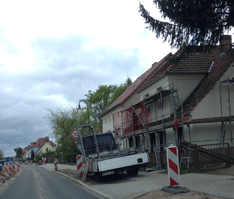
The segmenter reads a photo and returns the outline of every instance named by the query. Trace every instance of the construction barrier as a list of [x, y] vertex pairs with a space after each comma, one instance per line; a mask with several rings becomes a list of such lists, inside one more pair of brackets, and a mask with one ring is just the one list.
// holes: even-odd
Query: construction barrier
[[83, 157], [80, 155], [79, 155], [76, 157], [77, 161], [77, 172], [78, 176], [82, 176], [83, 174], [83, 169], [84, 171], [83, 166]]
[[56, 157], [54, 160], [54, 168], [56, 172], [58, 169], [58, 161]]
[[17, 162], [17, 172], [19, 173], [20, 164], [21, 163]]
[[14, 174], [18, 173], [16, 171], [16, 166], [15, 162], [12, 162], [12, 167]]
[[9, 162], [9, 173], [11, 177], [14, 177], [14, 174], [12, 162]]
[[168, 171], [168, 175], [170, 186], [179, 185], [180, 179], [179, 161], [178, 158], [178, 150], [176, 146], [169, 146], [171, 147], [167, 147], [167, 161]]
[[2, 182], [5, 183], [5, 180], [6, 176], [4, 170], [2, 170], [1, 173], [2, 178]]
[[4, 170], [7, 180], [10, 176], [9, 175], [9, 166], [7, 162], [5, 162], [4, 165]]

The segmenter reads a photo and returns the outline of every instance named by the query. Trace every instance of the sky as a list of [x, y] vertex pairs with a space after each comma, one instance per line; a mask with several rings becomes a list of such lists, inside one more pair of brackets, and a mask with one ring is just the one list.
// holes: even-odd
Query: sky
[[[13, 149], [17, 147], [23, 148], [40, 138], [48, 136], [54, 141], [49, 123], [46, 119], [46, 109], [56, 110], [69, 104], [75, 107], [89, 90], [94, 91], [101, 85], [121, 85], [129, 76], [133, 81], [151, 67], [153, 63], [158, 61], [170, 52], [174, 53], [177, 49], [171, 49], [170, 45], [161, 39], [157, 39], [154, 34], [148, 30], [139, 12], [139, 0], [92, 0], [86, 1], [82, 0], [50, 1], [13, 0], [0, 2], [0, 117], [0, 148], [6, 156], [12, 156], [16, 154]], [[160, 18], [160, 14], [155, 8], [151, 0], [140, 0], [154, 17]]]

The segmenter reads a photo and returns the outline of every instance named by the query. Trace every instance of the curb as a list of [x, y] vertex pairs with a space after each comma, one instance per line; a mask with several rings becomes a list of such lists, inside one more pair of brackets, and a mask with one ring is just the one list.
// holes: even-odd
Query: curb
[[[81, 181], [77, 179], [71, 177], [59, 172], [60, 171], [52, 171], [52, 172], [62, 176], [72, 181], [77, 184], [79, 184], [84, 187], [104, 197], [110, 199], [116, 199], [110, 196], [95, 189], [91, 188], [87, 185]], [[42, 168], [46, 170], [48, 170], [43, 167]], [[50, 171], [49, 169], [48, 171]]]

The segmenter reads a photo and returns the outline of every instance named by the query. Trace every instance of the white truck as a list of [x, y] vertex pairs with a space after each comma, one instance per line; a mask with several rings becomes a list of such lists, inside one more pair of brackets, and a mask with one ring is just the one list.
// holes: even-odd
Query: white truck
[[[141, 149], [137, 149], [133, 148], [129, 149], [120, 149], [114, 138], [112, 132], [108, 133], [100, 134], [95, 135], [92, 125], [84, 125], [80, 126], [78, 125], [79, 142], [78, 146], [79, 150], [83, 157], [84, 165], [86, 165], [88, 159], [92, 158], [92, 161], [89, 168], [88, 173], [93, 173], [98, 182], [101, 178], [103, 176], [122, 173], [126, 171], [128, 175], [132, 176], [138, 174], [139, 167], [145, 167], [149, 162], [149, 156], [147, 152], [145, 152]], [[82, 137], [81, 132], [81, 128], [88, 127], [92, 129], [93, 135]]]

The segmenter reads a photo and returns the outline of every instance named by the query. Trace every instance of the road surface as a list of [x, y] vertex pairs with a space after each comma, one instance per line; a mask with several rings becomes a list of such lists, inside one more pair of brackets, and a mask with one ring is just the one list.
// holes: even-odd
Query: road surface
[[104, 198], [96, 194], [78, 184], [72, 182], [53, 172], [44, 169], [39, 166], [29, 165], [22, 165], [22, 169], [19, 176], [12, 180], [8, 180], [8, 185], [0, 194], [0, 198], [13, 199], [54, 199], [62, 199], [85, 198], [85, 199]]

